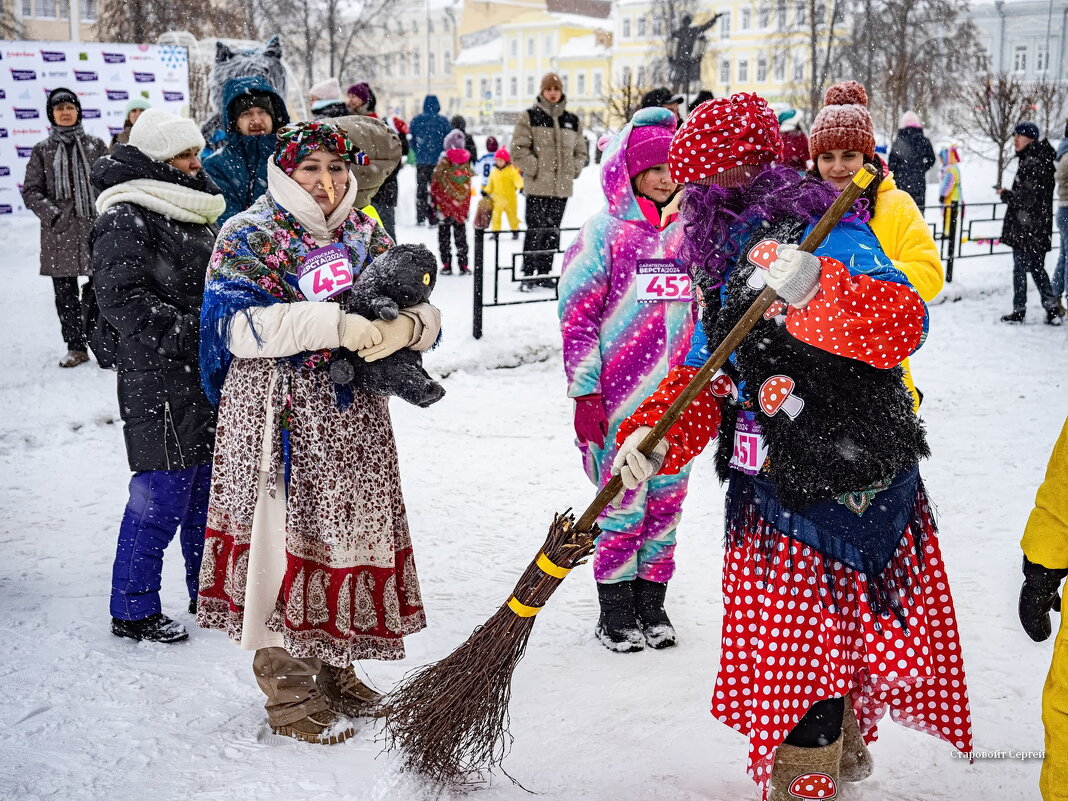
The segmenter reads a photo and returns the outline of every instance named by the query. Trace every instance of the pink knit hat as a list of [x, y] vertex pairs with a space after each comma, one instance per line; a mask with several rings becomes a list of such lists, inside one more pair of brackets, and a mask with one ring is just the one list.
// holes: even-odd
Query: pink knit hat
[[873, 159], [876, 145], [872, 120], [867, 108], [867, 96], [864, 87], [856, 81], [846, 81], [830, 86], [825, 95], [825, 104], [813, 121], [809, 135], [810, 156], [815, 161], [819, 154], [833, 150], [852, 150], [862, 153], [869, 159]]
[[677, 126], [677, 119], [671, 110], [658, 108], [640, 109], [633, 115], [632, 122], [633, 128], [627, 141], [626, 150], [626, 162], [628, 177], [632, 178], [644, 170], [660, 164], [667, 164], [671, 142]]

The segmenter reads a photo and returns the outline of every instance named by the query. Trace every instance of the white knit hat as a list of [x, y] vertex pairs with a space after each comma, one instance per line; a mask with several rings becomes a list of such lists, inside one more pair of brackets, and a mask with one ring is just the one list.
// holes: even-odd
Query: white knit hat
[[156, 161], [166, 161], [191, 148], [203, 149], [205, 141], [195, 121], [187, 118], [181, 118], [157, 108], [149, 108], [142, 112], [130, 130], [128, 143]]
[[312, 86], [309, 91], [309, 97], [316, 100], [328, 100], [335, 101], [340, 99], [342, 93], [338, 78], [331, 77], [317, 83]]

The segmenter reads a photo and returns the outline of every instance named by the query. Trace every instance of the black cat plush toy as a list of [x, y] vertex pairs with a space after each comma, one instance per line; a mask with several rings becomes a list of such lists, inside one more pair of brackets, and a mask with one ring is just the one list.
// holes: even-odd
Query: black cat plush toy
[[[395, 320], [402, 309], [428, 301], [436, 282], [436, 259], [426, 247], [421, 245], [398, 245], [378, 257], [365, 267], [354, 284], [344, 305], [347, 312], [359, 314], [368, 319]], [[337, 384], [350, 384], [356, 389], [379, 395], [396, 396], [418, 407], [426, 407], [440, 400], [445, 394], [444, 388], [430, 377], [423, 367], [421, 353], [403, 348], [387, 357], [371, 363], [344, 349], [335, 350], [331, 360], [330, 377]]]

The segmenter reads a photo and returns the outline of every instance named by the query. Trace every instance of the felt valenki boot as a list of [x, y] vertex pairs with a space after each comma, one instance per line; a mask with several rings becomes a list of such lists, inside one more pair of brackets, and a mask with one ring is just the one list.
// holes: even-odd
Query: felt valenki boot
[[638, 578], [634, 581], [635, 589], [635, 605], [637, 617], [646, 642], [652, 649], [662, 649], [677, 645], [676, 633], [664, 609], [667, 584]]
[[595, 631], [597, 638], [610, 650], [621, 653], [636, 652], [644, 649], [643, 636], [638, 624], [635, 608], [635, 581], [624, 581], [615, 583], [597, 583], [600, 615]]
[[842, 753], [840, 763], [840, 780], [847, 782], [858, 782], [870, 776], [873, 771], [873, 759], [861, 735], [850, 698], [846, 696], [845, 701], [841, 739], [842, 743]]
[[795, 801], [799, 799], [819, 799], [823, 801], [838, 799], [839, 765], [842, 754], [842, 736], [833, 743], [820, 747], [806, 748], [783, 744], [776, 749], [768, 796], [769, 801]]
[[375, 717], [378, 704], [383, 695], [364, 684], [356, 675], [354, 669], [351, 665], [344, 668], [339, 668], [323, 663], [322, 668], [316, 678], [316, 683], [325, 698], [331, 710], [348, 717]]

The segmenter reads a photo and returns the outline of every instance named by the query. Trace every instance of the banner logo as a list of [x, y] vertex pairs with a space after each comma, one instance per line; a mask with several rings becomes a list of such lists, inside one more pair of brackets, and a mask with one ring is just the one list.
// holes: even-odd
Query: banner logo
[[6, 177], [11, 175], [10, 167], [4, 166], [0, 166], [0, 177]]
[[163, 100], [169, 102], [179, 102], [184, 101], [184, 93], [177, 91], [169, 91], [163, 90]]
[[155, 82], [155, 74], [147, 72], [133, 72], [135, 82], [142, 83], [150, 83]]
[[8, 138], [9, 134], [8, 129], [4, 128], [0, 128], [0, 139], [4, 138]]
[[11, 205], [7, 204], [0, 204], [0, 214], [13, 214], [13, 209]]
[[23, 81], [36, 80], [37, 76], [36, 72], [32, 70], [22, 69], [16, 69], [12, 68], [10, 70], [13, 81]]
[[92, 82], [98, 80], [98, 74], [94, 71], [85, 71], [75, 70], [74, 73], [76, 81], [83, 82]]
[[83, 119], [101, 119], [101, 111], [98, 109], [83, 109], [82, 113]]
[[38, 109], [14, 108], [13, 111], [16, 119], [39, 119], [40, 115]]
[[119, 64], [126, 63], [126, 57], [122, 54], [111, 53], [103, 52], [102, 56], [105, 64]]
[[26, 147], [16, 146], [17, 156], [20, 158], [29, 158], [32, 154], [33, 147]]
[[66, 55], [64, 52], [40, 50], [42, 61], [51, 63], [58, 62], [66, 62]]
[[109, 101], [125, 101], [129, 99], [129, 93], [124, 90], [118, 90], [106, 89], [106, 96]]

